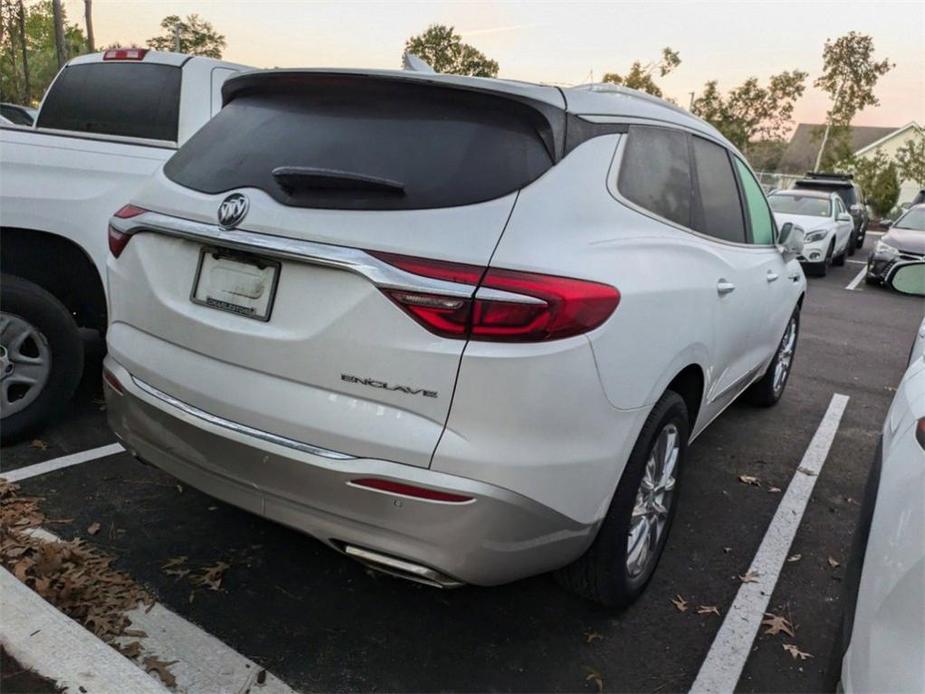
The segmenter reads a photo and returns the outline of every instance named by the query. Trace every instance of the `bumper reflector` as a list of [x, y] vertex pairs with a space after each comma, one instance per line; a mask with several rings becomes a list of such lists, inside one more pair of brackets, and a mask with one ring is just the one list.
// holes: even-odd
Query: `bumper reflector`
[[425, 488], [389, 480], [372, 478], [350, 480], [349, 485], [356, 486], [403, 496], [446, 503], [465, 503], [473, 501], [473, 497]]

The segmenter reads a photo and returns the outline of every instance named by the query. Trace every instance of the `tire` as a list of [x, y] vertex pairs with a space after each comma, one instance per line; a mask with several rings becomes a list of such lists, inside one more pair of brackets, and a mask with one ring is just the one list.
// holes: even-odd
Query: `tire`
[[[555, 574], [559, 583], [572, 592], [607, 607], [620, 608], [628, 606], [640, 596], [654, 572], [663, 551], [677, 508], [681, 474], [686, 457], [690, 427], [687, 408], [683, 399], [672, 391], [667, 391], [652, 409], [636, 441], [603, 522], [594, 541], [585, 554]], [[640, 562], [631, 571], [629, 543], [638, 494], [644, 494], [641, 485], [648, 471], [658, 478], [658, 467], [649, 463], [657, 443], [671, 438], [672, 431], [675, 437], [673, 477], [668, 496], [654, 494], [649, 498], [662, 507], [667, 499], [668, 505], [663, 516], [646, 502], [645, 522], [634, 526], [643, 530], [650, 527], [649, 518], [660, 524], [654, 538], [644, 533], [643, 543], [650, 551], [639, 554]]]
[[81, 378], [84, 361], [84, 350], [75, 319], [60, 301], [38, 285], [18, 277], [4, 274], [0, 280], [0, 313], [0, 343], [2, 347], [3, 384], [0, 388], [0, 434], [4, 445], [32, 435], [50, 421], [70, 400]]
[[[792, 368], [792, 364], [798, 341], [800, 316], [798, 307], [793, 313], [782, 338], [767, 370], [760, 380], [754, 383], [745, 393], [745, 399], [753, 405], [768, 407], [775, 405], [780, 399], [786, 387]], [[777, 375], [777, 366], [782, 359], [786, 359], [782, 381], [778, 382]], [[792, 341], [790, 337], [791, 325], [793, 328]]]
[[823, 278], [827, 276], [828, 264], [827, 260], [822, 262], [812, 263], [807, 263], [804, 267], [804, 271], [807, 276]]
[[839, 255], [835, 256], [832, 260], [832, 265], [840, 267], [845, 265], [848, 252], [848, 248], [852, 245], [850, 237], [845, 247]]
[[865, 277], [865, 284], [873, 286], [881, 286], [881, 280], [873, 276], [867, 275]]
[[860, 246], [857, 243], [857, 234], [853, 231], [852, 231], [846, 248], [848, 256], [854, 256], [856, 251]]
[[866, 227], [859, 230], [857, 237], [856, 244], [856, 248], [859, 249], [863, 247], [865, 241], [866, 235]]

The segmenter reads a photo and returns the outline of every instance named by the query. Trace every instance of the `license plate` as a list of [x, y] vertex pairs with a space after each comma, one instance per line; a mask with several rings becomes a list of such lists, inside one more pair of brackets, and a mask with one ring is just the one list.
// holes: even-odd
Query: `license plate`
[[269, 321], [279, 276], [280, 262], [243, 254], [205, 247], [201, 252], [197, 271], [190, 298], [195, 303], [257, 320]]

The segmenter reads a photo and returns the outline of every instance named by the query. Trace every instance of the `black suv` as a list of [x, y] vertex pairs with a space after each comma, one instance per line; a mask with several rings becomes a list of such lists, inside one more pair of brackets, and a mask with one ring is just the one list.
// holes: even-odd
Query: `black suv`
[[862, 190], [853, 180], [853, 176], [849, 174], [822, 172], [807, 172], [805, 178], [796, 181], [792, 187], [799, 189], [808, 189], [837, 193], [842, 200], [852, 216], [854, 223], [852, 234], [853, 244], [849, 242], [849, 254], [853, 255], [855, 249], [863, 246], [867, 228], [869, 223], [869, 216]]

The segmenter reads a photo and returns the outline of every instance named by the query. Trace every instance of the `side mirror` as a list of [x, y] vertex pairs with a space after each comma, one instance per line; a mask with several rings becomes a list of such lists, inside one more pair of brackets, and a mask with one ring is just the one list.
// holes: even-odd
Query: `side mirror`
[[887, 284], [897, 291], [901, 293], [921, 296], [925, 296], [925, 262], [916, 262], [901, 265], [897, 267], [887, 279]]
[[788, 261], [802, 254], [804, 246], [804, 237], [805, 233], [802, 227], [795, 225], [791, 222], [787, 222], [781, 227], [778, 239], [778, 246], [786, 261]]
[[836, 216], [836, 221], [843, 222], [851, 222], [852, 218], [850, 214], [846, 213], [841, 213]]
[[851, 212], [859, 213], [862, 211], [862, 207], [860, 204], [856, 203], [851, 205], [849, 209], [850, 209]]
[[894, 221], [895, 220], [885, 219], [881, 219], [880, 222], [881, 226], [885, 228], [889, 228], [893, 225]]

